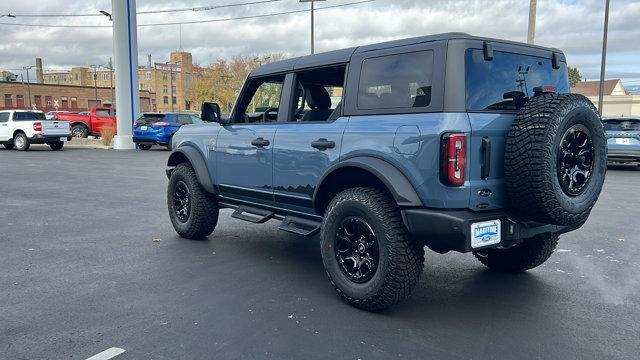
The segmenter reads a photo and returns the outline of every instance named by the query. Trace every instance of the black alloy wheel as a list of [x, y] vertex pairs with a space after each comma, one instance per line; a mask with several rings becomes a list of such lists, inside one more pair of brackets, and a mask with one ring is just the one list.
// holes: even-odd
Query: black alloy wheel
[[584, 191], [588, 184], [593, 172], [594, 160], [594, 147], [590, 132], [583, 124], [576, 124], [568, 129], [563, 136], [559, 145], [557, 169], [558, 171], [558, 178], [562, 189], [568, 196], [578, 196]]
[[356, 283], [363, 283], [369, 281], [374, 275], [377, 269], [379, 261], [379, 252], [378, 241], [371, 227], [367, 222], [360, 218], [355, 216], [344, 218], [336, 232], [334, 243], [334, 249], [335, 255], [341, 270], [350, 280]]
[[183, 223], [187, 222], [189, 218], [191, 210], [191, 198], [188, 186], [184, 181], [179, 181], [175, 187], [173, 199], [173, 210], [178, 220]]

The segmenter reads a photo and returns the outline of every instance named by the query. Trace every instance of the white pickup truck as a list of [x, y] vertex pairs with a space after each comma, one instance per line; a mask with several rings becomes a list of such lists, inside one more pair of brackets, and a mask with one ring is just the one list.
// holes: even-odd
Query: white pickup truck
[[71, 140], [71, 136], [70, 125], [68, 121], [51, 120], [47, 120], [44, 113], [40, 111], [24, 110], [0, 110], [0, 143], [7, 149], [15, 149], [23, 151], [28, 150], [31, 144], [48, 144], [52, 150], [61, 150], [65, 142]]

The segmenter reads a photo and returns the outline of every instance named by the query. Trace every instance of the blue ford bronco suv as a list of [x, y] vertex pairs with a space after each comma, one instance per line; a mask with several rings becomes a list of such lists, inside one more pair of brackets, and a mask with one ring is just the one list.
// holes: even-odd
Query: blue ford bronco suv
[[250, 73], [228, 118], [222, 118], [217, 103], [203, 103], [202, 118], [206, 124], [183, 127], [173, 135], [173, 151], [168, 160], [168, 208], [172, 224], [181, 237], [200, 240], [214, 231], [221, 208], [234, 208], [232, 217], [256, 223], [277, 219], [282, 230], [302, 235], [320, 234], [320, 248], [326, 274], [340, 296], [355, 307], [373, 311], [388, 308], [410, 295], [424, 269], [424, 246], [438, 252], [472, 252], [481, 263], [496, 271], [517, 272], [537, 267], [552, 255], [560, 234], [577, 229], [586, 221], [603, 185], [607, 161], [606, 138], [599, 115], [589, 99], [569, 92], [566, 59], [560, 50], [456, 33], [448, 33], [376, 44], [289, 59], [264, 65]]

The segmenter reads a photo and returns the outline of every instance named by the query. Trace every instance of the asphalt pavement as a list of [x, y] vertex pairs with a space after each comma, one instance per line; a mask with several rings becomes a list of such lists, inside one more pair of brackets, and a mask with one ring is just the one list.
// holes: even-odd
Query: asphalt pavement
[[443, 256], [427, 250], [425, 272], [411, 299], [383, 313], [370, 313], [350, 307], [335, 294], [323, 271], [318, 240], [278, 231], [276, 220], [259, 226], [231, 218], [229, 210], [223, 210], [216, 230], [205, 242], [180, 239], [171, 228], [166, 207], [165, 151], [121, 151], [70, 149], [57, 152], [35, 145], [30, 152], [0, 150], [0, 359], [84, 359], [115, 346], [126, 351], [116, 359], [617, 359], [638, 359], [640, 346], [640, 168], [622, 167], [610, 169], [601, 198], [584, 228], [562, 236], [558, 250], [546, 264], [522, 275], [505, 275], [488, 271], [469, 254], [450, 253]]

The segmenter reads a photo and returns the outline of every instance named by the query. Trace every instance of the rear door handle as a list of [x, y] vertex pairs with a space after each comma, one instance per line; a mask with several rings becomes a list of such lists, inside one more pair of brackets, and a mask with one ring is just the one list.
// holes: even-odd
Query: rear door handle
[[264, 147], [269, 146], [270, 143], [269, 140], [264, 139], [261, 137], [258, 138], [251, 141], [251, 145], [256, 147], [260, 148]]
[[313, 147], [320, 150], [323, 150], [336, 147], [335, 146], [335, 142], [334, 141], [330, 141], [324, 138], [321, 138], [317, 140], [312, 142], [311, 145]]

